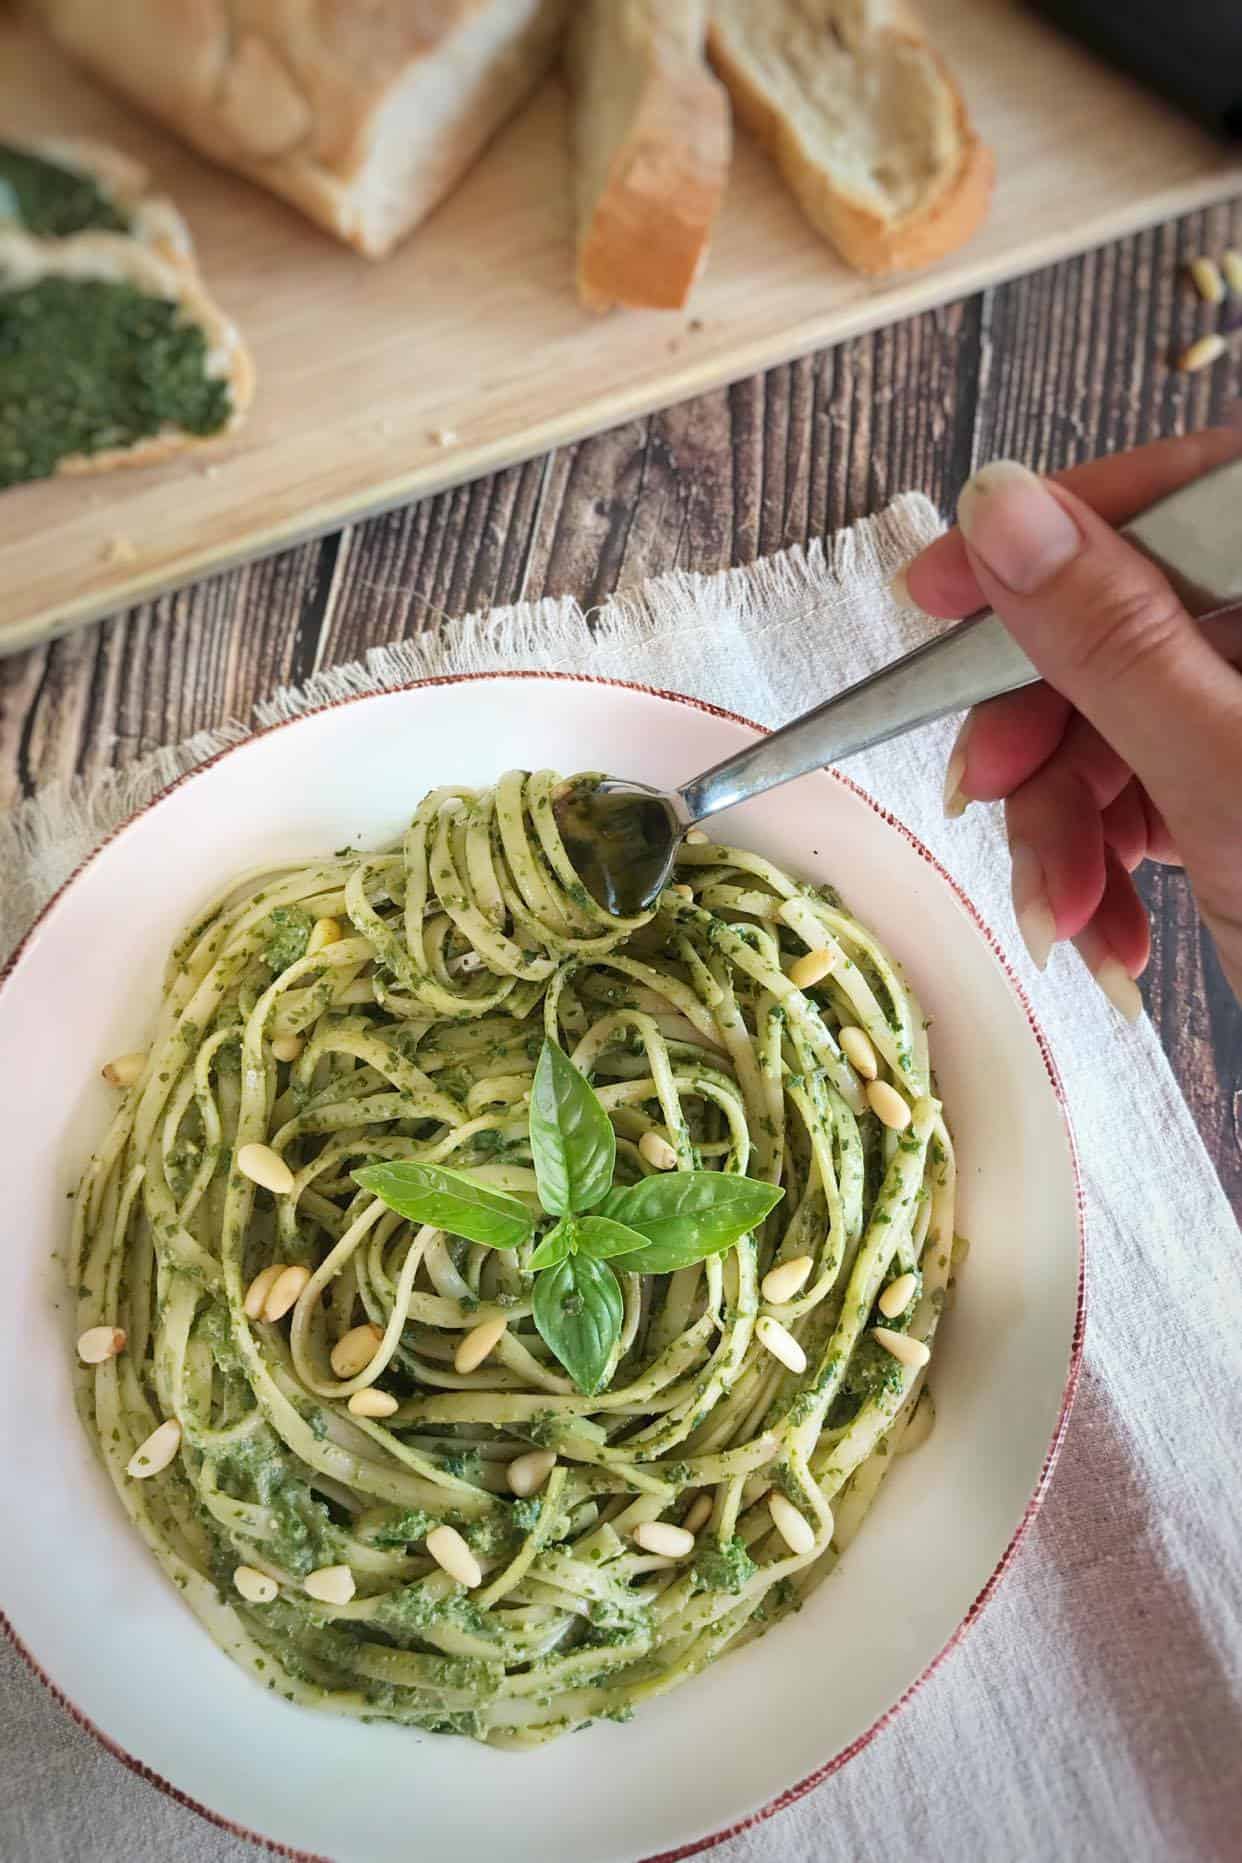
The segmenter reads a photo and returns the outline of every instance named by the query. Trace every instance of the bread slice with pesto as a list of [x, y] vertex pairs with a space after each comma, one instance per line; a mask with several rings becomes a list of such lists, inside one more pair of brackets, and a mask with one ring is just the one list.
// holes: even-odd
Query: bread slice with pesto
[[27, 140], [0, 139], [0, 229], [14, 226], [38, 238], [61, 238], [84, 232], [127, 234], [172, 261], [193, 264], [193, 244], [184, 218], [166, 197], [151, 192], [148, 171], [135, 160], [105, 144], [83, 139], [42, 138]]
[[993, 178], [992, 157], [973, 129], [962, 95], [907, 0], [712, 0], [708, 44], [711, 60], [729, 88], [738, 115], [768, 150], [809, 220], [856, 270], [874, 274], [929, 265], [960, 245], [976, 231], [987, 211]]
[[252, 398], [254, 369], [236, 327], [212, 304], [191, 264], [165, 255], [126, 232], [87, 230], [59, 238], [39, 238], [12, 225], [0, 226], [0, 488], [51, 476], [154, 463], [235, 428]]
[[706, 256], [713, 223], [724, 193], [730, 156], [730, 114], [727, 94], [704, 61], [707, 0], [579, 0], [568, 40], [578, 230], [577, 284], [580, 298], [589, 308], [630, 307], [677, 308], [683, 305]]

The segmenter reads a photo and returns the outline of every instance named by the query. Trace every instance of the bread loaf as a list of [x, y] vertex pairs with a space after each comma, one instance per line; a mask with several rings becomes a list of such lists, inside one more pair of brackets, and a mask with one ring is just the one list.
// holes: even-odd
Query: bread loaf
[[707, 0], [579, 0], [569, 35], [573, 153], [578, 227], [577, 283], [582, 302], [597, 310], [619, 305], [676, 308], [684, 303], [705, 257], [712, 225], [726, 185], [730, 148], [730, 119], [727, 95], [704, 63]]
[[30, 0], [31, 9], [66, 52], [211, 157], [274, 190], [369, 257], [385, 254], [449, 192], [501, 124], [525, 98], [556, 55], [567, 0], [236, 0]]

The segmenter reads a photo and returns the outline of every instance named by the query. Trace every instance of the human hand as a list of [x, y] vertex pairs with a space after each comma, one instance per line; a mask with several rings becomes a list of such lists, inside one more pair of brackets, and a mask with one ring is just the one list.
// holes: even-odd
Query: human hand
[[914, 559], [902, 576], [910, 600], [930, 614], [947, 620], [991, 605], [1048, 682], [990, 701], [969, 713], [950, 756], [945, 811], [955, 817], [973, 801], [1005, 799], [1016, 918], [1031, 958], [1042, 970], [1055, 941], [1070, 938], [1109, 1000], [1131, 1021], [1142, 1011], [1136, 983], [1149, 955], [1149, 923], [1130, 875], [1146, 857], [1184, 865], [1233, 990], [1242, 998], [1242, 674], [1211, 649], [1163, 575], [1113, 528], [1180, 485], [1242, 453], [1242, 433], [1226, 429], [1160, 442], [1040, 480], [1014, 462], [998, 461], [976, 473], [961, 492], [957, 526]]

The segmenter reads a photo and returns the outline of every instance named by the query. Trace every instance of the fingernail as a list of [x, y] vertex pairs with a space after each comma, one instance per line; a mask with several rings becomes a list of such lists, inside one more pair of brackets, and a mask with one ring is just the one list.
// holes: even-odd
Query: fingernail
[[1044, 971], [1057, 935], [1055, 920], [1046, 892], [1042, 864], [1034, 850], [1028, 844], [1017, 842], [1011, 848], [1012, 877], [1011, 882], [1014, 910], [1019, 931], [1031, 960], [1039, 971]]
[[1143, 1014], [1143, 1001], [1138, 985], [1093, 928], [1088, 928], [1072, 941], [1092, 977], [1112, 1005], [1128, 1023], [1135, 1024]]
[[1083, 542], [1078, 526], [1043, 481], [1016, 462], [1001, 459], [982, 468], [964, 486], [958, 502], [958, 523], [971, 550], [1000, 582], [1016, 593], [1031, 594], [1049, 582], [1078, 552]]
[[900, 607], [917, 607], [912, 598], [907, 580], [907, 567], [903, 566], [891, 578], [888, 585], [888, 592], [894, 604]]
[[962, 793], [961, 784], [966, 765], [967, 742], [974, 720], [974, 713], [969, 713], [963, 723], [956, 737], [947, 763], [944, 787], [943, 804], [945, 816], [949, 819], [959, 819], [973, 800]]

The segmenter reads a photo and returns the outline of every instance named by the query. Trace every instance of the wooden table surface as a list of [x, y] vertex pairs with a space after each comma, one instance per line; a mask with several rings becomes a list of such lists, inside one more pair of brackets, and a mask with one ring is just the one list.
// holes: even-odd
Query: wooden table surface
[[[1012, 456], [1045, 470], [1217, 420], [1242, 390], [1242, 335], [1228, 360], [1194, 378], [1176, 372], [1171, 359], [1217, 319], [1187, 288], [1182, 267], [1194, 253], [1242, 246], [1242, 201], [1167, 224], [1025, 279], [799, 361], [118, 616], [65, 640], [0, 661], [0, 809], [52, 779], [101, 771], [246, 710], [273, 687], [480, 607], [566, 593], [587, 604], [672, 567], [712, 572], [835, 530], [908, 488], [923, 489], [948, 513], [967, 473], [990, 457]], [[1143, 878], [1154, 925], [1153, 957], [1144, 985], [1147, 1004], [1235, 1209], [1242, 1215], [1242, 1011], [1228, 990], [1181, 873], [1154, 867]]]

